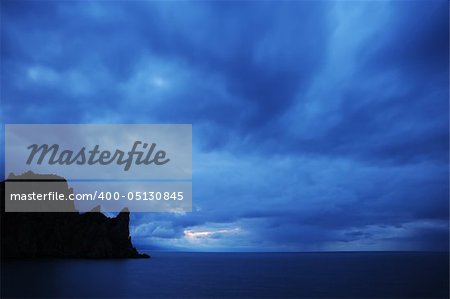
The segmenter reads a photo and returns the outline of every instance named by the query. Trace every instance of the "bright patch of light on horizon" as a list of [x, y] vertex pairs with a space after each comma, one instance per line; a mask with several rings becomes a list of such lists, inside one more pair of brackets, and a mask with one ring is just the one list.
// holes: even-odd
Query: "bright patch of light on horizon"
[[236, 233], [240, 232], [241, 229], [238, 227], [235, 228], [225, 229], [202, 231], [184, 230], [184, 236], [191, 239], [206, 238], [210, 237], [216, 234], [221, 234]]

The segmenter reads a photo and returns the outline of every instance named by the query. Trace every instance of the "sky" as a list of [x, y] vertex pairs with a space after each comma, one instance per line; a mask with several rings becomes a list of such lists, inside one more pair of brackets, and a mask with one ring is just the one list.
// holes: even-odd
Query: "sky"
[[201, 1], [189, 2], [131, 1], [1, 1], [1, 123], [130, 123], [193, 124], [193, 211], [189, 213], [131, 213], [131, 233], [133, 242], [139, 249], [197, 251], [289, 251], [448, 250], [449, 234], [449, 36], [448, 1], [279, 1]]

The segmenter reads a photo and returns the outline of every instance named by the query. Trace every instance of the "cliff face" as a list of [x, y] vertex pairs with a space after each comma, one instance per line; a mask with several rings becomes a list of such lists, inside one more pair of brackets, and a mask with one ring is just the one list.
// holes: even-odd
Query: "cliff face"
[[[133, 247], [129, 233], [129, 211], [124, 209], [114, 218], [108, 218], [97, 210], [87, 213], [69, 212], [65, 213], [55, 212], [48, 213], [42, 212], [29, 212], [23, 213], [5, 212], [4, 205], [5, 183], [1, 181], [1, 258], [24, 258], [47, 257], [70, 258], [149, 258], [147, 254], [141, 254]], [[65, 180], [60, 177], [52, 176], [51, 179]], [[65, 192], [72, 192], [68, 188]]]

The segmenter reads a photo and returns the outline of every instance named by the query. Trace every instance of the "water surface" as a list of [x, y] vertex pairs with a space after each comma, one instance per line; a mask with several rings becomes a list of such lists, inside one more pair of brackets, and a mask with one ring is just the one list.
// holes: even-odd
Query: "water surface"
[[71, 259], [13, 260], [3, 261], [1, 277], [2, 284], [1, 297], [51, 297], [136, 298], [324, 298], [448, 298], [449, 276], [448, 268], [449, 262], [448, 253], [394, 253], [390, 252], [328, 253], [184, 253], [152, 252], [152, 259], [102, 260], [89, 260]]

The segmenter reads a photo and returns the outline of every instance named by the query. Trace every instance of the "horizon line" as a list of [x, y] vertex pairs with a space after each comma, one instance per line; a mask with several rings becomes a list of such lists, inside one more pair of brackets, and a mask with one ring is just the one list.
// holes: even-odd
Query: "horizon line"
[[186, 250], [162, 250], [142, 249], [138, 249], [138, 251], [153, 252], [157, 252], [180, 253], [445, 253], [450, 254], [450, 249], [444, 250], [342, 250], [338, 251], [334, 250], [328, 251], [204, 251], [190, 250], [192, 251]]

